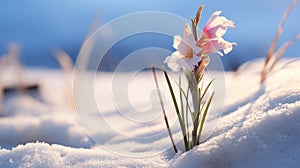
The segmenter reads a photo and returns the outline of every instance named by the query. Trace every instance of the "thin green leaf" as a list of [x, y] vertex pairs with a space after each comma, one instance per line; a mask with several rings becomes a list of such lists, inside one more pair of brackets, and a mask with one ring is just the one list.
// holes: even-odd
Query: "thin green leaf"
[[[166, 70], [163, 65], [162, 70], [163, 68], [163, 72], [167, 81], [168, 86], [169, 88], [175, 109], [180, 125], [183, 136], [184, 142], [186, 146], [187, 143], [187, 139], [185, 130], [186, 130], [185, 126], [183, 125], [182, 118], [180, 114], [180, 113], [174, 92], [169, 78]], [[187, 146], [184, 147], [187, 149]]]
[[200, 102], [203, 100], [208, 90], [212, 83], [215, 79], [211, 80], [210, 82], [206, 87], [202, 96], [201, 97]]
[[197, 78], [197, 82], [200, 83], [203, 78], [204, 75], [203, 74], [201, 75]]
[[[189, 96], [189, 86], [187, 90], [186, 103], [186, 120], [187, 134], [187, 141], [190, 142], [189, 129], [188, 113], [188, 108], [190, 112], [191, 117], [192, 116], [191, 111], [189, 105], [189, 98], [188, 100]], [[189, 147], [190, 150], [190, 144], [191, 143], [187, 143], [189, 144], [188, 148]]]
[[[187, 96], [183, 90], [180, 86], [178, 82], [177, 84], [176, 80], [175, 83], [179, 88], [182, 93], [182, 94], [187, 101], [188, 99], [188, 97]], [[192, 116], [192, 111], [190, 106], [189, 105], [188, 103], [188, 107], [187, 105], [189, 112], [190, 110], [190, 112]], [[189, 88], [188, 89], [189, 91]], [[188, 91], [188, 93], [189, 93], [189, 92]]]
[[180, 99], [181, 111], [182, 123], [184, 127], [184, 131], [183, 133], [185, 138], [184, 139], [184, 140], [186, 151], [189, 150], [189, 146], [188, 142], [187, 133], [185, 121], [185, 116], [183, 102], [183, 98], [182, 93], [183, 93], [181, 85], [181, 76], [179, 72], [179, 87]]
[[182, 91], [181, 87], [182, 89], [181, 85], [182, 87], [181, 82], [181, 77], [180, 72], [178, 76], [179, 78], [179, 86], [180, 100], [181, 110], [181, 114], [184, 126], [185, 124], [184, 110], [183, 101]]
[[207, 114], [208, 110], [210, 106], [215, 92], [213, 92], [210, 97], [206, 105], [206, 107], [203, 114], [202, 119], [200, 123], [200, 129], [198, 131], [198, 135], [197, 140], [198, 144], [200, 143], [200, 139], [204, 124]]

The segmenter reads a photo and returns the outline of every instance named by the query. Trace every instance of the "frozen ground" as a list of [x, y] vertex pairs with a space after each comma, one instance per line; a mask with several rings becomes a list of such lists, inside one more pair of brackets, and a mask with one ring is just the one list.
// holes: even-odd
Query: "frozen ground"
[[[0, 120], [0, 167], [137, 167], [243, 167], [247, 168], [258, 167], [297, 167], [300, 163], [300, 78], [299, 74], [300, 68], [300, 60], [283, 66], [290, 60], [284, 60], [278, 67], [283, 67], [273, 73], [267, 80], [264, 85], [259, 85], [259, 72], [261, 68], [262, 62], [258, 61], [242, 65], [238, 72], [225, 72], [226, 86], [226, 99], [223, 114], [220, 118], [215, 129], [201, 145], [186, 153], [175, 155], [172, 151], [157, 101], [155, 93], [150, 90], [154, 85], [151, 73], [143, 73], [139, 75], [127, 85], [126, 74], [118, 74], [115, 83], [125, 82], [128, 92], [128, 96], [124, 95], [123, 88], [111, 86], [112, 75], [108, 73], [97, 75], [95, 79], [95, 99], [101, 112], [96, 113], [92, 106], [88, 106], [85, 119], [80, 118], [85, 130], [81, 127], [74, 111], [67, 100], [70, 86], [64, 84], [64, 76], [61, 72], [46, 70], [30, 70], [26, 73], [31, 81], [38, 81], [41, 85], [41, 93], [21, 94], [12, 94], [4, 96], [4, 108]], [[173, 133], [178, 143], [180, 135], [175, 115], [168, 110]], [[128, 101], [132, 103], [133, 107], [127, 107]], [[9, 83], [9, 76], [2, 81]], [[89, 98], [83, 98], [85, 102], [89, 102]], [[212, 117], [209, 122], [216, 122]], [[163, 85], [161, 90], [167, 90]], [[149, 104], [150, 99], [154, 102]], [[167, 98], [167, 91], [164, 96]]]

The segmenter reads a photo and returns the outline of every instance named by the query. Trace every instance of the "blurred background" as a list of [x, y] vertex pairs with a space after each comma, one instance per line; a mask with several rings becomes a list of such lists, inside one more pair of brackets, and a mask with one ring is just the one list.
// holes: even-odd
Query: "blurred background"
[[[226, 70], [234, 70], [245, 61], [265, 56], [276, 32], [277, 27], [283, 13], [291, 1], [289, 0], [243, 0], [239, 1], [233, 0], [205, 0], [201, 1], [197, 0], [180, 1], [168, 0], [154, 0], [148, 1], [128, 0], [124, 1], [120, 0], [66, 0], [62, 1], [54, 0], [28, 0], [24, 1], [10, 0], [2, 0], [0, 3], [0, 56], [6, 53], [8, 45], [14, 42], [20, 45], [20, 58], [23, 65], [31, 67], [57, 68], [59, 65], [53, 55], [53, 51], [58, 48], [63, 50], [72, 57], [74, 62], [82, 45], [96, 17], [100, 25], [104, 24], [120, 16], [136, 12], [149, 11], [157, 11], [173, 13], [189, 20], [195, 13], [201, 4], [205, 4], [202, 20], [200, 27], [201, 29], [210, 15], [217, 10], [222, 10], [224, 16], [236, 23], [236, 29], [230, 29], [224, 38], [225, 40], [237, 42], [239, 46], [234, 48], [233, 52], [222, 58], [223, 63]], [[299, 20], [300, 12], [300, 4], [298, 3], [291, 13], [286, 22], [283, 34], [280, 38], [278, 47], [284, 42], [293, 38], [300, 32], [300, 24]], [[133, 38], [131, 42], [117, 47], [109, 54], [113, 54], [106, 59], [107, 63], [103, 70], [111, 70], [109, 63], [115, 61], [110, 59], [121, 59], [129, 53], [137, 49], [137, 46], [143, 47], [146, 44], [134, 42], [140, 38]], [[147, 47], [154, 45], [172, 50], [172, 39], [168, 40], [163, 40], [158, 43], [157, 38], [149, 35], [148, 40]], [[299, 57], [300, 42], [297, 42], [289, 48], [283, 57]]]

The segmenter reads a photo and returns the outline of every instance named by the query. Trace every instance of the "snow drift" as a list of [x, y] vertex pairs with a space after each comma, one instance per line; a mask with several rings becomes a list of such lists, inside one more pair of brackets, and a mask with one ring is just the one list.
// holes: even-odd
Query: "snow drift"
[[[300, 61], [284, 60], [273, 73], [269, 76], [264, 85], [259, 85], [259, 75], [262, 65], [262, 61], [255, 61], [245, 64], [236, 72], [226, 72], [226, 99], [224, 111], [215, 129], [208, 139], [198, 146], [187, 152], [175, 155], [169, 148], [170, 144], [167, 133], [154, 142], [164, 144], [166, 151], [159, 153], [155, 153], [151, 156], [143, 157], [128, 157], [114, 154], [93, 143], [91, 139], [83, 132], [74, 114], [64, 108], [61, 97], [65, 86], [61, 84], [62, 75], [58, 72], [42, 71], [43, 72], [30, 71], [33, 76], [41, 77], [47, 75], [47, 79], [44, 83], [43, 92], [46, 93], [47, 102], [38, 101], [28, 97], [15, 97], [5, 101], [5, 115], [0, 118], [0, 144], [2, 148], [0, 152], [0, 167], [67, 167], [71, 166], [78, 167], [205, 167], [284, 167], [297, 167], [300, 163], [299, 159], [300, 155], [300, 80], [299, 72], [300, 68]], [[143, 152], [151, 151], [153, 144], [144, 144], [138, 141], [131, 141], [118, 138], [118, 135], [113, 134], [106, 138], [105, 143], [109, 144], [113, 142], [127, 145], [127, 148], [143, 150]], [[143, 134], [150, 134], [165, 127], [158, 122], [149, 129], [143, 129]], [[133, 131], [131, 127], [125, 127], [128, 132]], [[152, 78], [152, 74], [148, 73], [148, 79]], [[176, 135], [179, 130], [173, 130]], [[144, 85], [147, 85], [148, 81], [144, 81]], [[118, 115], [112, 112], [112, 116]], [[107, 110], [106, 114], [111, 113]]]

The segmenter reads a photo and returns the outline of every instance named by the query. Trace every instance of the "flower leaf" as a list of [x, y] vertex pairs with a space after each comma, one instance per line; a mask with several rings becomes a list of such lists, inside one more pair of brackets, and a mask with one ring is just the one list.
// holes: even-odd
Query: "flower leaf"
[[198, 145], [200, 143], [200, 139], [204, 124], [207, 114], [209, 108], [211, 104], [212, 98], [213, 100], [214, 94], [216, 92], [213, 92], [210, 97], [206, 105], [206, 107], [203, 114], [200, 124], [200, 127], [198, 131], [197, 141]]
[[166, 70], [164, 66], [163, 65], [162, 69], [168, 85], [170, 93], [171, 93], [171, 95], [175, 109], [180, 125], [183, 136], [185, 147], [187, 151], [189, 149], [188, 146], [186, 131], [186, 127], [183, 122], [182, 117], [180, 113], [180, 112], [173, 89], [168, 75]]

